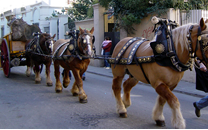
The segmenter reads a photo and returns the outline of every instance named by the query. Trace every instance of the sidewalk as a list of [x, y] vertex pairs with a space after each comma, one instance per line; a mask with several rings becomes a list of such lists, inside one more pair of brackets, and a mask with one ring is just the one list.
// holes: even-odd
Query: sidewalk
[[[195, 83], [185, 81], [181, 80], [178, 85], [173, 91], [173, 92], [177, 92], [186, 94], [196, 96], [201, 98], [208, 95], [207, 94], [207, 93], [195, 89]], [[89, 64], [87, 71], [89, 73], [91, 73], [99, 75], [108, 77], [113, 78], [112, 72], [111, 69], [106, 69], [103, 67], [98, 67], [90, 66]], [[150, 86], [149, 84], [144, 84], [146, 83], [139, 82], [139, 84]], [[128, 78], [126, 75], [124, 79], [127, 79]]]

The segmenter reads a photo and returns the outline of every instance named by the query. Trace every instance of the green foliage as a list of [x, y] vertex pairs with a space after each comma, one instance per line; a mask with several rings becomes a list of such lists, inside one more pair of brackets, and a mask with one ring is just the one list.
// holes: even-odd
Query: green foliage
[[135, 22], [136, 24], [140, 23], [143, 18], [148, 16], [148, 14], [155, 12], [156, 12], [160, 15], [167, 12], [167, 9], [170, 8], [178, 9], [187, 11], [187, 12], [192, 9], [207, 9], [208, 1], [208, 0], [189, 0], [188, 2], [184, 2], [184, 0], [101, 0], [99, 1], [100, 5], [101, 5], [106, 8], [106, 9], [111, 7], [112, 8], [114, 9], [114, 14], [116, 21], [115, 26], [116, 24], [116, 28], [121, 27], [123, 27], [127, 32], [128, 33], [134, 33], [134, 30], [132, 26]]
[[97, 1], [99, 0], [77, 0], [77, 2], [75, 3], [73, 3], [73, 8], [69, 10], [68, 9], [69, 19], [73, 21], [78, 21], [83, 20], [87, 18], [92, 18], [93, 16], [93, 9], [92, 5], [99, 2]]

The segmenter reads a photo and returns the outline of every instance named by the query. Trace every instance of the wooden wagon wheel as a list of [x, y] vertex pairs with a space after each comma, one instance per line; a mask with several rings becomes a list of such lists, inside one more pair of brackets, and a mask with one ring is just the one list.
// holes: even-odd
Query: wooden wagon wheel
[[1, 49], [1, 63], [5, 76], [8, 78], [10, 74], [10, 53], [7, 41], [5, 38], [2, 40]]

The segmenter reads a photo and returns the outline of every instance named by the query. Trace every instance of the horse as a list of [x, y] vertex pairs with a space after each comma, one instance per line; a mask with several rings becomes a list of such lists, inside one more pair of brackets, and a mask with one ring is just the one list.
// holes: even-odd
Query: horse
[[34, 67], [35, 77], [35, 83], [39, 83], [41, 82], [40, 69], [40, 65], [44, 64], [46, 68], [46, 82], [47, 86], [52, 86], [53, 84], [53, 83], [50, 76], [50, 67], [52, 62], [52, 58], [51, 55], [53, 47], [54, 39], [56, 35], [55, 33], [51, 38], [50, 34], [46, 33], [41, 33], [37, 32], [39, 33], [34, 33], [34, 37], [30, 42], [26, 44], [26, 55], [25, 53], [27, 69], [26, 72], [26, 76], [28, 76], [28, 78], [31, 74], [31, 68]]
[[[156, 17], [152, 17], [152, 21], [155, 25], [160, 22], [160, 26], [156, 29], [155, 33], [155, 37], [150, 41], [144, 38], [137, 38], [127, 37], [123, 39], [118, 42], [114, 49], [111, 57], [108, 61], [111, 63], [112, 75], [113, 73], [112, 88], [113, 92], [116, 102], [116, 110], [120, 117], [127, 118], [127, 109], [131, 104], [130, 93], [133, 87], [140, 81], [144, 83], [150, 84], [155, 90], [158, 95], [155, 105], [152, 112], [152, 117], [155, 121], [157, 126], [165, 126], [165, 118], [163, 114], [163, 108], [165, 103], [167, 102], [172, 112], [171, 123], [174, 128], [186, 128], [185, 120], [182, 115], [180, 107], [180, 103], [178, 99], [172, 92], [182, 78], [185, 70], [193, 68], [194, 62], [197, 56], [207, 67], [208, 49], [207, 43], [208, 41], [208, 25], [207, 20], [205, 23], [203, 18], [201, 18], [199, 24], [188, 24], [170, 29], [171, 25], [167, 23], [169, 23], [167, 19], [160, 19]], [[125, 74], [129, 74], [129, 78], [123, 82], [123, 95], [121, 98], [121, 87], [123, 79]], [[168, 43], [164, 46], [163, 42]]]
[[71, 70], [74, 76], [75, 80], [72, 87], [71, 92], [74, 96], [79, 96], [79, 102], [82, 103], [87, 103], [87, 96], [84, 91], [83, 86], [82, 76], [85, 71], [86, 71], [90, 61], [89, 57], [93, 55], [93, 51], [95, 38], [93, 37], [94, 27], [92, 27], [90, 31], [79, 27], [79, 29], [77, 35], [70, 39], [60, 39], [55, 42], [54, 45], [52, 54], [54, 58], [53, 57], [54, 65], [54, 73], [56, 80], [56, 84], [55, 91], [58, 93], [62, 92], [62, 85], [60, 79], [60, 66], [64, 68], [63, 85], [64, 88], [67, 88], [70, 82], [69, 73], [70, 69]]

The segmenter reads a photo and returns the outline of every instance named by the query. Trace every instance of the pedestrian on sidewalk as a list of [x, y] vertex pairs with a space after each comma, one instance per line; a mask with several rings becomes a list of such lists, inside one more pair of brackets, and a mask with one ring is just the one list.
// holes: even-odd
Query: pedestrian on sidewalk
[[112, 42], [110, 38], [111, 37], [105, 37], [105, 39], [102, 44], [102, 48], [104, 49], [104, 59], [105, 57], [104, 61], [104, 65], [106, 69], [110, 69], [110, 64], [108, 62], [107, 58], [110, 54], [110, 51], [112, 46]]
[[[196, 77], [196, 89], [201, 91], [208, 92], [208, 72], [206, 67], [199, 59], [198, 61], [197, 59], [196, 64], [198, 64], [199, 68], [195, 67]], [[195, 113], [197, 117], [200, 117], [201, 116], [200, 111], [203, 108], [208, 106], [208, 95], [202, 98], [198, 101], [194, 102], [193, 105], [195, 108]]]

